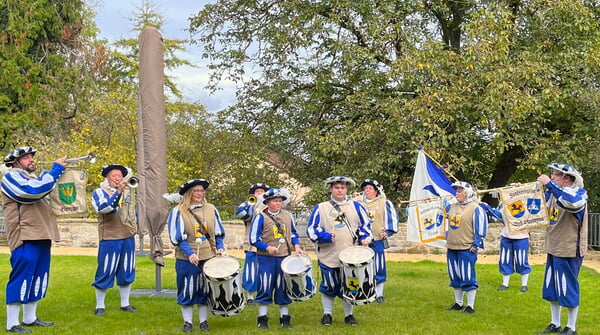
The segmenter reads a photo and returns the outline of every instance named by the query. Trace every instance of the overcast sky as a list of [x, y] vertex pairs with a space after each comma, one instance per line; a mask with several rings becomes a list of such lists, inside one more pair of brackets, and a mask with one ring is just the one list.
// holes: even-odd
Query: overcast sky
[[[221, 85], [221, 90], [210, 96], [204, 88], [208, 79], [207, 71], [202, 62], [200, 55], [201, 49], [197, 46], [187, 45], [187, 52], [177, 55], [181, 58], [188, 60], [199, 68], [182, 67], [176, 73], [167, 73], [175, 78], [184, 95], [184, 101], [199, 102], [205, 106], [209, 112], [215, 112], [233, 104], [235, 97], [235, 87], [233, 83], [225, 83]], [[121, 38], [137, 38], [139, 33], [131, 32], [132, 24], [129, 20], [140, 6], [141, 0], [88, 0], [97, 4], [96, 24], [100, 30], [100, 36], [112, 42]], [[206, 3], [213, 2], [206, 0], [151, 0], [157, 7], [157, 11], [164, 15], [165, 23], [161, 31], [163, 38], [172, 39], [189, 39], [188, 28], [188, 18], [201, 10]]]

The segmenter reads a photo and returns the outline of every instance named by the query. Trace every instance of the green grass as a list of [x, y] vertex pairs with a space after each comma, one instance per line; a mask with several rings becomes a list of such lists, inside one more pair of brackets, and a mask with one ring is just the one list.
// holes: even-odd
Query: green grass
[[[363, 334], [367, 333], [378, 334], [532, 334], [548, 325], [550, 318], [549, 304], [541, 298], [541, 287], [543, 276], [543, 266], [535, 266], [530, 278], [530, 292], [519, 293], [520, 279], [517, 275], [511, 278], [511, 288], [503, 293], [495, 290], [502, 280], [496, 265], [476, 265], [480, 287], [477, 293], [475, 314], [471, 315], [445, 310], [453, 301], [452, 289], [448, 287], [446, 264], [427, 261], [415, 263], [388, 262], [388, 281], [385, 287], [386, 302], [380, 305], [372, 304], [355, 307], [354, 313], [359, 323], [356, 328], [343, 324], [343, 312], [340, 301], [336, 299], [332, 326], [326, 327], [319, 325], [322, 312], [319, 293], [310, 300], [290, 305], [293, 329], [284, 331], [278, 324], [278, 308], [274, 304], [269, 308], [270, 330], [256, 329], [257, 310], [255, 306], [247, 307], [239, 314], [227, 318], [210, 315], [209, 321], [212, 334], [282, 334], [286, 333], [307, 334]], [[182, 323], [181, 313], [175, 298], [141, 297], [132, 297], [130, 303], [141, 311], [134, 314], [120, 312], [119, 307], [119, 296], [117, 288], [110, 289], [106, 299], [107, 314], [103, 317], [94, 317], [95, 299], [94, 290], [91, 286], [95, 270], [96, 258], [89, 256], [53, 256], [48, 294], [38, 305], [38, 315], [41, 319], [54, 321], [56, 326], [45, 328], [30, 328], [36, 334], [180, 334]], [[600, 274], [585, 267], [579, 277], [583, 293], [577, 328], [579, 334], [597, 334], [597, 317], [600, 313], [600, 307], [598, 303]], [[137, 279], [132, 289], [155, 289], [155, 265], [146, 257], [137, 257]], [[174, 259], [166, 259], [166, 265], [162, 270], [162, 288], [175, 289]], [[0, 254], [0, 287], [5, 287], [10, 269], [9, 254]], [[197, 314], [195, 310], [194, 315], [194, 333], [199, 333]], [[566, 310], [562, 309], [563, 323], [566, 322]], [[0, 295], [4, 301], [4, 288]], [[5, 315], [1, 318], [5, 326]]]

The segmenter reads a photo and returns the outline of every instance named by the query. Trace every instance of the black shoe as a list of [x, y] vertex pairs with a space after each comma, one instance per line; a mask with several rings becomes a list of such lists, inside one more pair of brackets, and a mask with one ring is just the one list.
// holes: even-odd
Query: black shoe
[[200, 331], [203, 332], [208, 332], [210, 328], [209, 327], [208, 321], [206, 320], [200, 323]]
[[561, 333], [561, 327], [555, 325], [551, 323], [543, 330], [535, 332], [538, 334], [555, 333]]
[[104, 316], [105, 314], [105, 308], [96, 308], [94, 312], [94, 315], [97, 316]]
[[34, 326], [43, 327], [53, 326], [54, 324], [54, 322], [48, 321], [43, 321], [38, 318], [37, 318], [31, 323], [23, 323], [24, 326], [30, 327]]
[[384, 302], [384, 297], [382, 296], [378, 296], [376, 299], [376, 303], [379, 304], [385, 303]]
[[463, 308], [463, 306], [458, 304], [459, 303], [454, 303], [454, 304], [450, 306], [447, 310], [456, 310], [456, 311], [464, 309]]
[[257, 324], [258, 328], [263, 329], [269, 329], [268, 324], [268, 317], [265, 315], [261, 316], [259, 316], [257, 320]]
[[32, 331], [24, 328], [20, 325], [15, 325], [5, 331], [12, 333], [28, 334], [32, 333]]
[[121, 309], [121, 311], [134, 313], [139, 311], [134, 307], [135, 306], [129, 305], [127, 306], [119, 308]]
[[249, 299], [248, 298], [247, 303], [246, 305], [249, 306], [253, 306], [255, 304], [254, 299]]
[[522, 292], [527, 292], [528, 290], [528, 286], [522, 286], [520, 290]]
[[193, 328], [192, 324], [188, 322], [184, 322], [183, 327], [183, 332], [186, 333], [191, 333]]
[[351, 313], [350, 315], [346, 316], [344, 320], [345, 324], [351, 325], [353, 326], [357, 325], [357, 322], [355, 318]]
[[471, 314], [475, 313], [474, 309], [470, 306], [468, 306], [464, 309], [463, 313], [470, 314]]
[[291, 316], [289, 315], [282, 315], [279, 320], [280, 320], [280, 323], [283, 328], [292, 328], [291, 323]]
[[508, 289], [508, 286], [502, 285], [500, 285], [497, 289], [497, 291], [504, 291]]
[[573, 330], [569, 327], [565, 327], [560, 333], [560, 334], [571, 335], [575, 335], [578, 333], [574, 330]]
[[324, 314], [321, 321], [321, 324], [327, 326], [332, 324], [332, 316], [329, 314]]

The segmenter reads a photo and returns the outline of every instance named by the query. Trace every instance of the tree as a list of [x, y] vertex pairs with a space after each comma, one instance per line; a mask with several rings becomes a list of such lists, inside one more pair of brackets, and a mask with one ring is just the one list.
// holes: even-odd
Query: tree
[[[598, 165], [598, 159], [587, 154], [588, 150], [599, 147], [594, 135], [598, 130], [598, 70], [600, 31], [597, 23], [598, 9], [593, 3], [568, 0], [558, 2], [546, 0], [466, 1], [449, 0], [411, 1], [262, 1], [221, 0], [206, 7], [191, 19], [190, 28], [196, 42], [204, 46], [206, 56], [211, 62], [212, 89], [223, 79], [235, 80], [240, 86], [237, 104], [224, 112], [224, 116], [240, 133], [259, 134], [265, 145], [293, 163], [291, 173], [307, 185], [316, 185], [328, 175], [343, 173], [359, 178], [374, 177], [384, 184], [392, 198], [407, 198], [416, 148], [413, 142], [423, 146], [458, 178], [469, 181], [481, 188], [496, 188], [512, 181], [531, 182], [552, 161], [562, 161], [586, 168]], [[599, 187], [596, 183], [587, 186], [591, 191]]]
[[90, 51], [81, 36], [85, 33], [84, 22], [85, 7], [83, 1], [75, 0], [50, 1], [14, 0], [7, 0], [0, 3], [0, 83], [0, 149], [6, 151], [14, 146], [23, 144], [24, 138], [41, 134], [62, 133], [69, 120], [85, 108], [88, 94], [86, 87], [88, 70], [78, 56]]

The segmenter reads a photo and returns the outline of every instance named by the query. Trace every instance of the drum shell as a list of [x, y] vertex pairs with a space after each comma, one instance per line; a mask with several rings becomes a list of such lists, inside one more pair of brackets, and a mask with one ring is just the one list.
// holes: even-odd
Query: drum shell
[[353, 246], [340, 251], [339, 259], [342, 265], [340, 272], [343, 293], [342, 298], [347, 302], [353, 305], [363, 305], [375, 301], [376, 297], [375, 269], [374, 262], [374, 252], [371, 248], [362, 246]]
[[238, 259], [230, 256], [216, 256], [204, 262], [203, 273], [205, 279], [209, 308], [213, 314], [227, 317], [238, 313], [242, 311], [246, 304], [245, 297], [243, 293], [242, 282], [240, 274], [240, 264]]
[[281, 267], [286, 285], [286, 293], [292, 301], [300, 302], [312, 298], [316, 293], [317, 286], [313, 275], [312, 266], [312, 262], [309, 256], [305, 255], [289, 255], [281, 262]]

